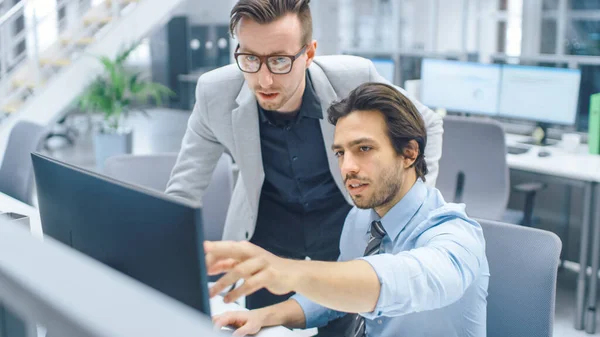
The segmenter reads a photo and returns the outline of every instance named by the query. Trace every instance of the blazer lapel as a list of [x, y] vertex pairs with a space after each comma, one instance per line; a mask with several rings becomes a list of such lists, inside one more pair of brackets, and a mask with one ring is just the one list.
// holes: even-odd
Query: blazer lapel
[[330, 171], [338, 187], [349, 203], [352, 204], [352, 200], [346, 189], [339, 169], [338, 160], [332, 152], [331, 147], [333, 144], [334, 133], [335, 127], [329, 123], [327, 110], [334, 101], [338, 100], [338, 97], [326, 75], [320, 67], [314, 62], [312, 62], [309, 70], [314, 88], [318, 96], [321, 106], [323, 114], [323, 119], [320, 120], [321, 129], [324, 139], [325, 149], [328, 160]]
[[264, 178], [264, 170], [262, 161], [257, 103], [254, 95], [248, 87], [245, 81], [236, 100], [238, 106], [232, 113], [232, 120], [233, 134], [236, 150], [236, 155], [235, 159], [244, 182], [248, 195], [248, 201], [255, 215], [258, 209], [258, 203], [260, 196], [260, 192]]

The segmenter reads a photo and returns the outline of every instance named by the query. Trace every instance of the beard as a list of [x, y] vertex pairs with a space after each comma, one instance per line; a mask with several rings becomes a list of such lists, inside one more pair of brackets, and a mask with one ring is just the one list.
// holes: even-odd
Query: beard
[[283, 101], [275, 102], [271, 102], [273, 101], [266, 102], [259, 100], [257, 100], [262, 109], [269, 111], [275, 111], [281, 108], [282, 107], [284, 102]]
[[373, 185], [369, 186], [375, 190], [369, 199], [362, 195], [352, 196], [355, 206], [361, 209], [370, 209], [382, 206], [392, 202], [400, 190], [401, 186], [401, 179], [399, 179], [398, 169], [394, 167], [394, 170], [389, 171], [385, 171], [384, 175], [378, 180], [379, 182], [377, 186]]
[[259, 89], [255, 89], [254, 91], [255, 97], [258, 103], [262, 109], [269, 111], [276, 111], [282, 108], [284, 104], [288, 101], [288, 96], [284, 95], [284, 93], [280, 91], [278, 91], [278, 96], [273, 100], [265, 100], [260, 97], [258, 93]]

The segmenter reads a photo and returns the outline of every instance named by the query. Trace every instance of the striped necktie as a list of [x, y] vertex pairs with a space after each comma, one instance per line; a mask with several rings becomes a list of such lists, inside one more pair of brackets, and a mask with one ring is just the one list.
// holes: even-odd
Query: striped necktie
[[[375, 255], [380, 253], [382, 240], [386, 233], [380, 221], [373, 221], [371, 224], [371, 228], [369, 240], [366, 248], [363, 256], [370, 256]], [[346, 337], [366, 337], [365, 322], [365, 318], [357, 314], [353, 314], [354, 318], [353, 317], [352, 322], [347, 334], [346, 333]]]

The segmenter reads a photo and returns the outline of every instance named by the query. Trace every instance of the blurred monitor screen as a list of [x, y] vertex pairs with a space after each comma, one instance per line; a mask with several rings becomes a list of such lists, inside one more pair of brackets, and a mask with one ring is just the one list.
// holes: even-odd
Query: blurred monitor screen
[[500, 87], [499, 114], [504, 117], [556, 124], [573, 125], [576, 120], [581, 74], [580, 70], [556, 68], [509, 65], [504, 65]]
[[393, 60], [389, 59], [383, 59], [373, 58], [375, 59], [371, 59], [378, 73], [391, 83], [393, 84], [394, 83], [395, 71], [395, 64]]
[[431, 59], [424, 59], [422, 64], [421, 87], [421, 99], [424, 104], [433, 108], [443, 108], [455, 112], [489, 115], [496, 115], [498, 111], [499, 84], [501, 76], [501, 66], [494, 64], [485, 64], [466, 62]]

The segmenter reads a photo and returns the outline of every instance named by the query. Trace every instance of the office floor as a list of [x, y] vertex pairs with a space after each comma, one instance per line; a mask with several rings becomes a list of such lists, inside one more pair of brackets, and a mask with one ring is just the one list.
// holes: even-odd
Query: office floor
[[[149, 110], [150, 118], [139, 115], [134, 116], [128, 121], [134, 130], [134, 137], [133, 152], [140, 154], [145, 153], [174, 152], [178, 151], [189, 117], [189, 112], [185, 111], [161, 109]], [[578, 331], [573, 328], [575, 301], [576, 272], [564, 267], [559, 273], [557, 294], [555, 326], [554, 337], [567, 337], [590, 336], [582, 331]], [[52, 156], [73, 164], [90, 169], [95, 169], [95, 161], [91, 133], [86, 131], [86, 118], [81, 117], [73, 119], [73, 123], [81, 132], [73, 146], [66, 145], [62, 146], [60, 141], [51, 142], [54, 149], [48, 152]], [[600, 334], [600, 328], [597, 333]]]

